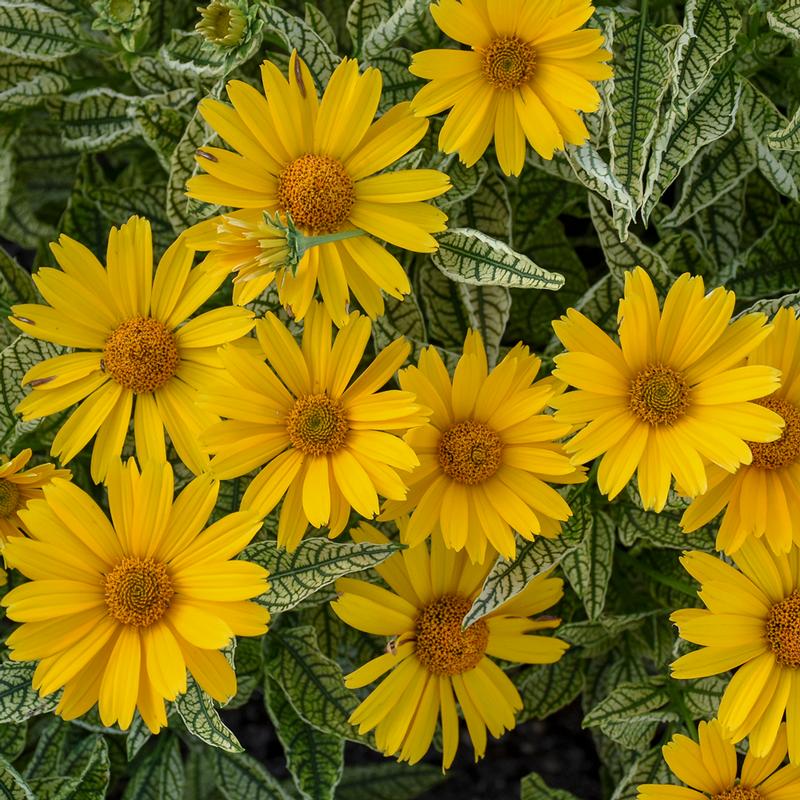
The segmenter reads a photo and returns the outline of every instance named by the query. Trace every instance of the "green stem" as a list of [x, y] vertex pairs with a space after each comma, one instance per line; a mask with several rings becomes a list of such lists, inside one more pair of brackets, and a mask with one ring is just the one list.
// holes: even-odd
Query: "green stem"
[[617, 555], [620, 559], [657, 582], [674, 589], [693, 599], [697, 599], [697, 590], [692, 586], [671, 576], [660, 573], [659, 571], [651, 568], [634, 558], [628, 553], [622, 550], [618, 550]]
[[694, 740], [697, 741], [697, 729], [695, 721], [686, 705], [682, 694], [674, 681], [670, 680], [667, 685], [667, 689], [669, 693], [673, 705], [678, 712], [683, 721], [687, 731]]
[[317, 236], [307, 236], [298, 232], [299, 247], [304, 252], [312, 247], [344, 239], [365, 235], [365, 232], [359, 229], [353, 229]]

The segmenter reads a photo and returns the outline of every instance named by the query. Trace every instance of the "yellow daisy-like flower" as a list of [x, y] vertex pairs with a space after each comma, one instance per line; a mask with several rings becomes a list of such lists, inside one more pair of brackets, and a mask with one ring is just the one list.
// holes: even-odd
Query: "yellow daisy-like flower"
[[[459, 728], [456, 701], [461, 708], [477, 760], [484, 755], [488, 730], [495, 738], [515, 727], [515, 715], [523, 706], [512, 680], [487, 656], [523, 663], [546, 664], [557, 662], [569, 645], [560, 639], [531, 634], [560, 624], [558, 619], [529, 619], [558, 602], [563, 592], [563, 581], [544, 574], [537, 576], [522, 592], [464, 630], [460, 626], [493, 563], [489, 558], [483, 566], [470, 563], [465, 554], [446, 549], [440, 536], [432, 537], [430, 552], [425, 542], [394, 555], [375, 569], [390, 589], [357, 579], [341, 579], [335, 584], [340, 596], [331, 607], [347, 625], [374, 635], [392, 637], [386, 652], [345, 677], [348, 688], [360, 688], [391, 672], [353, 712], [349, 720], [362, 734], [375, 728], [377, 746], [387, 755], [398, 754], [399, 760], [414, 764], [426, 754], [441, 717], [444, 768], [450, 767], [458, 746]], [[386, 542], [386, 538], [371, 526], [364, 524], [352, 533], [355, 541]]]
[[51, 464], [42, 464], [23, 471], [33, 453], [29, 448], [21, 451], [10, 460], [5, 456], [0, 456], [0, 545], [4, 544], [10, 537], [28, 533], [25, 525], [19, 515], [19, 511], [25, 508], [29, 501], [43, 496], [43, 487], [47, 485], [55, 478], [71, 479], [70, 470], [57, 469]]
[[[208, 146], [199, 151], [197, 161], [209, 174], [194, 176], [188, 183], [189, 197], [242, 209], [227, 216], [236, 221], [220, 248], [215, 242], [218, 220], [203, 222], [190, 234], [193, 246], [212, 250], [211, 262], [250, 269], [251, 280], [235, 283], [234, 301], [241, 303], [254, 299], [273, 279], [277, 279], [281, 301], [300, 319], [307, 313], [317, 284], [330, 315], [337, 325], [345, 324], [350, 291], [371, 318], [383, 313], [381, 290], [399, 299], [410, 291], [409, 279], [397, 259], [369, 235], [352, 236], [357, 230], [415, 252], [433, 252], [437, 245], [431, 234], [445, 229], [446, 214], [424, 201], [442, 194], [449, 188], [448, 175], [433, 169], [406, 169], [379, 174], [415, 146], [427, 131], [428, 121], [414, 117], [407, 102], [396, 106], [373, 123], [382, 90], [381, 72], [370, 67], [361, 75], [356, 61], [345, 59], [334, 71], [321, 99], [317, 97], [314, 81], [304, 62], [293, 52], [286, 80], [275, 65], [265, 61], [260, 70], [266, 97], [244, 82], [232, 80], [226, 88], [233, 108], [215, 100], [202, 100], [200, 110], [207, 123], [239, 154]], [[291, 269], [278, 269], [267, 261], [254, 271], [253, 266], [261, 258], [258, 232], [265, 212], [288, 214], [301, 232], [330, 240], [306, 251], [294, 275]]]
[[601, 98], [591, 82], [611, 78], [611, 67], [603, 63], [612, 57], [602, 46], [605, 38], [595, 29], [576, 30], [595, 13], [590, 0], [439, 0], [429, 8], [440, 29], [451, 38], [469, 46], [471, 50], [445, 49], [423, 51], [414, 55], [410, 69], [413, 74], [432, 81], [418, 92], [411, 104], [417, 114], [432, 115], [451, 108], [439, 135], [439, 147], [447, 153], [457, 152], [461, 160], [469, 166], [478, 161], [494, 137], [497, 159], [505, 175], [519, 175], [525, 162], [526, 139], [544, 159], [551, 159], [555, 150], [563, 150], [565, 143], [580, 144], [589, 139], [586, 126], [576, 111], [597, 111]]
[[772, 331], [763, 314], [745, 314], [731, 324], [735, 294], [720, 287], [705, 295], [702, 277], [680, 276], [669, 290], [662, 311], [652, 283], [643, 268], [625, 274], [624, 296], [619, 305], [619, 335], [621, 346], [574, 308], [553, 325], [556, 334], [569, 352], [556, 357], [554, 376], [578, 389], [553, 399], [557, 420], [585, 427], [564, 445], [575, 463], [584, 463], [602, 455], [597, 479], [601, 491], [614, 498], [638, 470], [638, 488], [645, 508], [660, 511], [665, 505], [673, 474], [686, 494], [695, 496], [707, 490], [706, 460], [731, 473], [753, 459], [748, 442], [770, 442], [779, 438], [784, 420], [769, 408], [750, 401], [769, 395], [778, 387], [780, 372], [772, 366], [742, 364], [744, 358]]
[[674, 612], [671, 618], [678, 627], [682, 638], [703, 647], [682, 657], [672, 665], [674, 678], [689, 679], [713, 675], [736, 669], [723, 695], [718, 716], [728, 735], [736, 742], [749, 735], [750, 748], [755, 756], [764, 756], [773, 745], [785, 711], [788, 731], [789, 756], [793, 764], [800, 764], [800, 550], [794, 548], [787, 554], [774, 554], [761, 539], [749, 538], [734, 555], [735, 567], [709, 554], [697, 552], [686, 553], [681, 560], [685, 568], [701, 585], [700, 597], [707, 609], [685, 609]]
[[800, 795], [800, 768], [795, 766], [779, 768], [787, 754], [787, 739], [785, 726], [781, 726], [773, 746], [761, 757], [756, 757], [751, 750], [746, 755], [739, 775], [736, 750], [725, 735], [725, 731], [717, 720], [699, 723], [699, 744], [681, 734], [676, 735], [662, 749], [665, 760], [672, 771], [686, 786], [647, 784], [639, 785], [637, 800], [724, 800], [796, 800]]
[[793, 543], [800, 546], [800, 323], [793, 310], [784, 308], [775, 315], [773, 333], [750, 354], [746, 363], [768, 365], [781, 370], [781, 386], [772, 394], [756, 402], [780, 415], [786, 423], [780, 439], [766, 443], [748, 442], [752, 453], [752, 462], [739, 468], [734, 475], [712, 465], [709, 469], [709, 490], [696, 498], [683, 515], [681, 524], [685, 531], [693, 531], [709, 522], [724, 508], [725, 512], [717, 537], [716, 548], [733, 554], [749, 536], [764, 537], [775, 552], [788, 552]]
[[163, 255], [154, 274], [150, 222], [134, 216], [119, 229], [110, 229], [105, 269], [85, 246], [64, 235], [50, 247], [62, 269], [41, 268], [33, 277], [38, 289], [49, 305], [30, 304], [13, 306], [11, 321], [28, 335], [75, 349], [79, 351], [48, 359], [29, 369], [22, 382], [34, 389], [15, 409], [27, 420], [47, 416], [80, 403], [52, 440], [51, 453], [67, 464], [95, 436], [90, 469], [94, 481], [104, 480], [113, 461], [119, 459], [132, 416], [138, 458], [165, 461], [165, 428], [180, 458], [196, 475], [207, 467], [208, 458], [198, 444], [199, 433], [219, 419], [195, 404], [196, 387], [206, 382], [219, 366], [216, 347], [241, 337], [253, 328], [252, 312], [236, 307], [217, 308], [185, 322], [218, 288], [225, 276], [191, 268], [193, 254], [180, 237]]
[[429, 411], [418, 404], [412, 392], [394, 390], [378, 391], [404, 362], [411, 346], [401, 338], [381, 351], [356, 379], [352, 380], [372, 333], [370, 320], [354, 311], [331, 343], [331, 319], [323, 305], [315, 301], [308, 311], [300, 347], [285, 326], [271, 312], [255, 323], [260, 353], [232, 345], [219, 351], [228, 374], [209, 384], [200, 402], [229, 419], [209, 428], [202, 439], [215, 455], [209, 469], [220, 479], [234, 478], [264, 465], [242, 496], [242, 507], [266, 516], [285, 495], [278, 528], [278, 545], [294, 550], [309, 526], [328, 526], [331, 538], [340, 535], [347, 523], [351, 508], [365, 518], [379, 513], [379, 496], [402, 500], [408, 488], [398, 472], [410, 472], [419, 462], [412, 449], [399, 436], [426, 421]]
[[220, 650], [236, 635], [253, 636], [264, 634], [269, 615], [264, 607], [248, 601], [267, 590], [267, 571], [255, 564], [234, 559], [260, 529], [260, 520], [253, 512], [236, 512], [202, 530], [216, 503], [219, 485], [208, 474], [197, 477], [173, 500], [173, 473], [169, 463], [146, 462], [140, 473], [132, 459], [125, 467], [117, 460], [107, 478], [111, 521], [90, 497], [74, 485], [58, 478], [44, 488], [44, 499], [31, 501], [21, 514], [31, 538], [13, 538], [4, 548], [7, 562], [32, 580], [10, 591], [1, 601], [9, 618], [22, 623], [6, 640], [13, 661], [39, 661], [32, 682], [42, 697], [64, 688], [56, 712], [65, 719], [77, 718], [97, 703], [103, 724], [129, 728], [135, 709], [154, 734], [168, 723], [163, 702], [186, 690], [186, 669], [213, 698], [223, 703], [236, 693], [236, 674]]
[[405, 539], [412, 547], [439, 530], [448, 548], [465, 549], [474, 562], [483, 563], [488, 545], [510, 559], [515, 553], [514, 529], [529, 540], [536, 534], [553, 537], [572, 512], [562, 496], [546, 483], [569, 484], [586, 480], [582, 469], [573, 467], [558, 440], [570, 432], [572, 426], [542, 412], [559, 389], [550, 379], [534, 382], [541, 363], [524, 345], [515, 346], [490, 373], [484, 346], [479, 332], [470, 330], [452, 380], [435, 348], [427, 348], [420, 354], [419, 365], [400, 371], [400, 387], [416, 394], [420, 403], [434, 410], [428, 425], [409, 432], [405, 439], [419, 456], [420, 466], [411, 476], [409, 494], [403, 502], [387, 502], [382, 519], [393, 519], [411, 512]]

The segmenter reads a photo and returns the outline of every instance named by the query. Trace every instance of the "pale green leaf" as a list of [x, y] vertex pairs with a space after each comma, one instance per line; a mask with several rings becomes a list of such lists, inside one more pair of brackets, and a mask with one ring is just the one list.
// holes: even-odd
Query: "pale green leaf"
[[37, 105], [47, 98], [65, 91], [69, 85], [69, 80], [64, 67], [60, 62], [37, 62], [19, 58], [0, 56], [0, 113], [10, 113]]
[[316, 33], [330, 49], [334, 54], [338, 49], [336, 34], [330, 22], [323, 11], [315, 5], [307, 1], [304, 6], [305, 23]]
[[26, 720], [20, 723], [4, 723], [0, 724], [0, 756], [12, 762], [20, 755], [25, 748], [28, 725]]
[[391, 12], [389, 16], [378, 21], [367, 30], [361, 45], [361, 53], [368, 61], [386, 50], [406, 33], [419, 20], [423, 13], [428, 11], [429, 0], [398, 0], [391, 4]]
[[707, 677], [688, 681], [680, 681], [679, 687], [687, 708], [696, 719], [705, 718], [709, 719], [717, 716], [720, 702], [728, 683], [727, 677], [722, 675], [715, 675]]
[[745, 211], [746, 190], [750, 181], [742, 181], [734, 186], [731, 190], [721, 196], [713, 203], [697, 212], [693, 220], [705, 250], [716, 265], [722, 276], [731, 277], [740, 256], [740, 244], [743, 230], [742, 221]]
[[617, 785], [610, 800], [638, 800], [639, 794], [639, 785], [644, 784], [667, 784], [676, 783], [677, 780], [669, 768], [664, 759], [661, 747], [656, 747], [643, 753], [636, 758], [625, 773], [622, 779]]
[[768, 12], [767, 17], [769, 23], [772, 29], [783, 35], [792, 39], [800, 41], [800, 0], [788, 0], [775, 9]]
[[156, 154], [165, 170], [169, 173], [171, 157], [182, 137], [189, 119], [172, 105], [180, 105], [182, 99], [186, 98], [194, 102], [195, 96], [193, 90], [176, 90], [160, 98], [143, 100], [134, 110], [134, 118], [139, 133]]
[[200, 687], [192, 677], [188, 677], [187, 684], [187, 690], [176, 699], [174, 705], [186, 727], [190, 733], [209, 745], [230, 752], [241, 752], [243, 748], [234, 734], [222, 722], [211, 697], [204, 691]]
[[8, 761], [4, 757], [0, 756], [0, 790], [6, 800], [38, 800], [33, 792], [20, 775]]
[[[461, 205], [448, 212], [452, 217], [449, 222], [451, 228], [460, 227], [480, 230], [484, 234], [506, 242], [512, 246], [512, 218], [507, 181], [500, 177], [495, 169], [490, 168], [475, 192], [466, 198]], [[471, 167], [471, 171], [480, 172], [480, 167]], [[445, 203], [449, 193], [443, 196]]]
[[788, 150], [794, 152], [800, 151], [800, 106], [797, 111], [785, 125], [769, 134], [768, 139], [769, 146], [776, 150]]
[[574, 651], [567, 651], [555, 664], [534, 665], [523, 668], [515, 682], [522, 698], [523, 708], [517, 718], [518, 725], [530, 719], [543, 719], [572, 702], [582, 691], [584, 684], [584, 661]]
[[348, 765], [336, 792], [336, 800], [412, 800], [421, 794], [432, 789], [447, 779], [439, 767], [424, 763], [420, 763], [412, 766], [403, 763], [386, 760], [382, 763], [366, 765]]
[[59, 12], [37, 3], [14, 2], [13, 0], [3, 0], [0, 4], [0, 52], [20, 56], [30, 60], [51, 61], [77, 53], [81, 47], [81, 34], [77, 19], [73, 16]]
[[108, 88], [93, 89], [59, 98], [51, 102], [54, 116], [58, 122], [64, 147], [70, 151], [83, 152], [104, 151], [129, 141], [138, 135], [133, 114], [139, 98], [127, 96]]
[[543, 778], [534, 771], [522, 778], [520, 785], [520, 800], [577, 800], [573, 794], [565, 790], [553, 788], [547, 785]]
[[156, 740], [153, 749], [146, 753], [138, 763], [124, 792], [121, 800], [175, 800], [183, 795], [184, 773], [178, 738], [163, 732]]
[[288, 796], [277, 782], [258, 761], [244, 753], [229, 754], [216, 750], [215, 768], [217, 788], [227, 800], [289, 800]]

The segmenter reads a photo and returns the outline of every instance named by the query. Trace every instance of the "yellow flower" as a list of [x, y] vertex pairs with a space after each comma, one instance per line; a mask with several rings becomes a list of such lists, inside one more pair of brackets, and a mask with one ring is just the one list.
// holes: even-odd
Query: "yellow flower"
[[[559, 625], [560, 619], [533, 620], [528, 618], [551, 607], [562, 597], [562, 580], [543, 574], [535, 577], [522, 592], [464, 630], [460, 626], [491, 567], [491, 558], [482, 565], [471, 564], [465, 555], [445, 548], [441, 536], [432, 537], [430, 552], [425, 542], [396, 554], [375, 569], [390, 589], [356, 579], [341, 579], [335, 584], [340, 597], [332, 603], [333, 610], [346, 624], [373, 635], [392, 637], [386, 652], [345, 677], [348, 688], [360, 688], [391, 672], [353, 712], [349, 720], [362, 734], [374, 728], [378, 747], [387, 755], [399, 754], [398, 759], [414, 764], [426, 754], [441, 717], [444, 768], [450, 767], [458, 747], [459, 729], [456, 700], [464, 716], [477, 761], [485, 753], [487, 728], [494, 738], [515, 727], [515, 714], [523, 705], [513, 682], [488, 656], [521, 663], [547, 664], [557, 662], [569, 645], [559, 639], [529, 634]], [[386, 542], [386, 538], [371, 526], [363, 524], [351, 533], [355, 541]]]
[[[290, 58], [288, 83], [275, 65], [265, 61], [260, 70], [266, 97], [243, 81], [232, 81], [226, 86], [233, 108], [215, 100], [202, 100], [200, 110], [207, 122], [237, 153], [207, 146], [198, 152], [197, 163], [210, 174], [194, 176], [188, 183], [189, 197], [242, 209], [227, 216], [238, 221], [240, 234], [237, 263], [235, 237], [227, 236], [220, 253], [214, 241], [218, 219], [200, 223], [190, 234], [193, 247], [212, 250], [210, 264], [251, 265], [251, 280], [235, 284], [234, 302], [250, 302], [276, 278], [282, 303], [300, 320], [308, 310], [317, 284], [330, 315], [337, 325], [345, 323], [350, 290], [371, 318], [383, 313], [381, 290], [400, 300], [411, 288], [400, 262], [379, 243], [366, 235], [353, 236], [357, 229], [405, 249], [429, 253], [437, 248], [432, 233], [445, 229], [446, 214], [424, 201], [444, 193], [450, 185], [446, 174], [431, 169], [406, 169], [379, 174], [414, 147], [428, 128], [427, 120], [415, 118], [406, 102], [394, 107], [373, 123], [383, 84], [380, 72], [370, 67], [360, 76], [357, 61], [345, 59], [334, 71], [322, 97], [318, 98], [313, 78], [303, 61], [294, 52]], [[288, 214], [303, 233], [329, 239], [306, 252], [295, 273], [265, 262], [257, 271], [252, 266], [258, 259], [258, 234], [263, 212]]]
[[50, 451], [66, 464], [97, 434], [92, 452], [91, 474], [96, 483], [105, 479], [111, 463], [120, 456], [132, 416], [138, 458], [165, 461], [164, 427], [182, 461], [196, 474], [206, 468], [209, 459], [197, 443], [201, 431], [219, 419], [195, 404], [196, 387], [210, 378], [218, 366], [216, 346], [244, 336], [254, 325], [250, 311], [232, 307], [214, 309], [185, 322], [215, 291], [225, 276], [191, 268], [193, 254], [180, 237], [163, 255], [154, 274], [150, 222], [134, 216], [127, 223], [110, 231], [105, 269], [85, 246], [64, 235], [51, 248], [62, 270], [41, 268], [33, 278], [47, 305], [30, 304], [13, 306], [11, 320], [28, 335], [79, 350], [43, 361], [27, 371], [22, 383], [34, 389], [15, 409], [27, 420], [50, 415], [80, 403], [54, 437]]
[[608, 79], [613, 70], [604, 63], [612, 54], [601, 48], [605, 38], [595, 29], [576, 30], [592, 16], [594, 9], [589, 0], [440, 0], [429, 7], [438, 27], [450, 38], [469, 46], [470, 50], [449, 49], [429, 50], [415, 54], [409, 71], [431, 81], [413, 98], [412, 107], [417, 114], [432, 115], [452, 108], [439, 134], [439, 147], [447, 153], [456, 152], [468, 167], [478, 161], [494, 137], [497, 159], [505, 175], [518, 175], [524, 166], [526, 141], [546, 160], [568, 143], [581, 144], [589, 138], [587, 128], [575, 110], [596, 111], [601, 99], [590, 81]]
[[638, 469], [638, 487], [645, 508], [661, 511], [666, 502], [673, 474], [689, 497], [707, 490], [706, 460], [731, 473], [752, 459], [748, 442], [771, 442], [779, 437], [784, 420], [770, 409], [749, 401], [771, 394], [778, 387], [779, 371], [771, 366], [742, 365], [743, 359], [772, 331], [763, 314], [746, 314], [730, 324], [735, 300], [734, 293], [718, 287], [706, 295], [702, 278], [684, 274], [674, 282], [661, 309], [648, 273], [638, 267], [625, 275], [624, 299], [619, 303], [619, 347], [606, 333], [573, 308], [552, 327], [569, 352], [556, 357], [554, 376], [577, 389], [552, 400], [559, 421], [586, 426], [564, 445], [575, 463], [584, 463], [603, 454], [598, 473], [599, 490], [615, 498]]
[[5, 547], [6, 560], [31, 580], [8, 593], [1, 601], [10, 619], [23, 623], [6, 639], [13, 661], [39, 661], [32, 683], [43, 697], [65, 687], [55, 711], [66, 720], [80, 716], [97, 703], [103, 724], [128, 728], [136, 708], [153, 733], [167, 724], [164, 702], [186, 690], [186, 668], [205, 691], [222, 703], [236, 693], [236, 675], [220, 650], [236, 635], [256, 636], [264, 633], [269, 616], [264, 607], [248, 601], [267, 590], [267, 572], [258, 565], [234, 559], [261, 527], [256, 514], [237, 511], [202, 530], [216, 503], [219, 484], [206, 474], [195, 479], [173, 500], [173, 473], [169, 463], [146, 462], [140, 474], [132, 458], [125, 467], [117, 460], [107, 478], [111, 521], [88, 495], [72, 484], [57, 478], [44, 488], [44, 499], [32, 501], [22, 514], [31, 538], [14, 538]]
[[322, 304], [314, 302], [306, 318], [301, 348], [277, 317], [270, 313], [255, 324], [260, 350], [231, 346], [219, 351], [228, 374], [210, 383], [200, 402], [229, 419], [212, 426], [202, 439], [215, 455], [209, 469], [220, 479], [237, 477], [264, 465], [243, 494], [242, 507], [266, 516], [285, 495], [278, 530], [278, 545], [294, 550], [309, 526], [329, 526], [329, 536], [336, 537], [344, 530], [352, 507], [360, 516], [371, 517], [379, 511], [379, 495], [395, 499], [406, 497], [406, 484], [397, 471], [408, 472], [419, 463], [412, 449], [399, 436], [426, 421], [429, 411], [417, 404], [413, 393], [396, 390], [378, 391], [407, 358], [410, 347], [404, 339], [397, 340], [379, 353], [356, 379], [351, 381], [372, 333], [370, 321], [354, 311], [331, 343], [331, 319]]
[[4, 544], [10, 537], [28, 532], [18, 512], [26, 507], [29, 500], [43, 497], [43, 487], [49, 484], [56, 477], [70, 480], [71, 474], [69, 470], [57, 469], [51, 464], [41, 464], [22, 472], [32, 456], [32, 449], [23, 449], [10, 461], [6, 456], [0, 456], [0, 544]]
[[789, 755], [793, 764], [800, 764], [800, 553], [796, 547], [787, 554], [775, 554], [759, 539], [750, 538], [734, 555], [735, 567], [711, 555], [699, 552], [686, 553], [681, 560], [685, 568], [701, 585], [700, 597], [708, 609], [685, 609], [674, 612], [671, 619], [678, 627], [682, 638], [703, 647], [678, 659], [673, 665], [673, 676], [679, 679], [691, 679], [713, 675], [736, 669], [723, 695], [718, 716], [728, 735], [736, 742], [749, 735], [751, 752], [756, 756], [764, 756], [773, 745], [785, 711], [788, 729]]
[[473, 562], [482, 563], [488, 545], [510, 559], [515, 553], [514, 529], [529, 540], [536, 534], [553, 537], [572, 512], [562, 497], [545, 482], [562, 484], [583, 482], [583, 471], [572, 466], [558, 440], [571, 431], [571, 426], [541, 412], [558, 390], [553, 380], [534, 381], [541, 362], [521, 344], [512, 349], [490, 374], [480, 333], [469, 331], [452, 381], [437, 351], [431, 347], [422, 351], [418, 366], [400, 371], [400, 387], [416, 394], [420, 402], [434, 410], [429, 424], [408, 433], [406, 439], [420, 457], [420, 466], [411, 476], [409, 493], [404, 502], [387, 502], [383, 519], [393, 519], [412, 511], [406, 535], [408, 544], [417, 545], [429, 535], [440, 530], [447, 547], [457, 550], [465, 548]]
[[791, 765], [778, 770], [787, 753], [787, 739], [785, 726], [781, 726], [773, 746], [761, 757], [756, 757], [751, 750], [746, 754], [739, 778], [736, 749], [727, 739], [724, 730], [717, 720], [699, 723], [699, 744], [679, 733], [661, 750], [671, 771], [687, 786], [647, 784], [638, 786], [638, 800], [744, 800], [796, 800], [800, 795], [800, 768]]
[[793, 543], [800, 545], [800, 322], [792, 309], [781, 309], [775, 317], [773, 333], [755, 349], [747, 359], [748, 364], [762, 364], [781, 369], [781, 386], [772, 394], [756, 402], [780, 415], [785, 423], [781, 438], [768, 443], [748, 442], [752, 453], [752, 462], [739, 468], [734, 475], [712, 465], [709, 469], [709, 490], [696, 498], [683, 515], [681, 525], [687, 531], [693, 531], [710, 521], [724, 508], [725, 512], [717, 537], [716, 548], [733, 554], [749, 536], [764, 537], [775, 552], [788, 552]]

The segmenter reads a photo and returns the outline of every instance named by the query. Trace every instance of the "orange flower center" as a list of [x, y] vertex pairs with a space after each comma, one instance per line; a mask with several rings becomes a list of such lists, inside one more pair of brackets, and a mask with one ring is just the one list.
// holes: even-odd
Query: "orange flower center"
[[800, 456], [800, 409], [785, 400], [772, 396], [756, 400], [754, 402], [780, 415], [785, 420], [785, 426], [779, 439], [775, 441], [763, 443], [748, 442], [752, 455], [752, 466], [771, 470], [783, 468], [797, 461]]
[[20, 508], [20, 495], [18, 486], [14, 483], [5, 479], [0, 479], [0, 518], [8, 518]]
[[434, 675], [456, 675], [475, 668], [483, 656], [489, 640], [489, 631], [485, 620], [479, 620], [463, 631], [461, 622], [473, 603], [469, 599], [455, 595], [445, 595], [426, 605], [421, 611], [416, 621], [416, 656], [424, 668]]
[[768, 646], [773, 653], [778, 664], [785, 667], [796, 669], [800, 666], [800, 593], [796, 590], [788, 597], [771, 608], [767, 620], [765, 632]]
[[344, 446], [349, 427], [344, 411], [340, 404], [332, 400], [325, 394], [303, 396], [297, 399], [287, 418], [287, 434], [293, 446], [308, 455], [318, 456], [336, 452]]
[[712, 796], [712, 800], [762, 800], [763, 796], [757, 789], [747, 786], [737, 785]]
[[147, 627], [161, 618], [169, 607], [174, 593], [171, 581], [167, 573], [165, 565], [150, 558], [126, 557], [105, 577], [105, 600], [109, 614], [120, 623], [140, 627]]
[[106, 340], [103, 352], [103, 366], [119, 384], [137, 394], [154, 392], [175, 375], [180, 360], [173, 333], [161, 322], [153, 318], [135, 317], [122, 322]]
[[671, 425], [683, 416], [689, 405], [689, 389], [685, 379], [679, 372], [660, 364], [654, 364], [643, 368], [631, 381], [629, 401], [630, 410], [643, 421], [655, 425], [662, 424]]
[[497, 38], [482, 50], [481, 66], [484, 74], [489, 83], [496, 88], [507, 90], [513, 90], [528, 82], [533, 77], [535, 66], [535, 49], [530, 43], [524, 42], [516, 36]]
[[502, 442], [497, 433], [484, 424], [471, 420], [466, 420], [455, 425], [443, 433], [439, 442], [438, 453], [440, 465], [447, 476], [459, 483], [473, 485], [480, 483], [492, 477], [501, 465], [502, 449]]
[[341, 162], [327, 156], [307, 154], [292, 161], [283, 171], [279, 179], [278, 198], [280, 209], [290, 215], [297, 226], [314, 234], [326, 234], [336, 232], [346, 224], [355, 201], [354, 183]]

